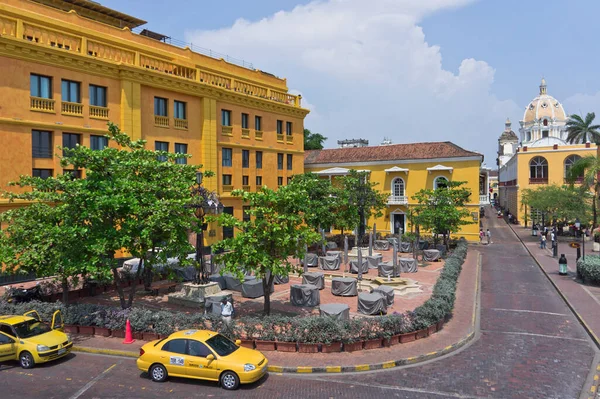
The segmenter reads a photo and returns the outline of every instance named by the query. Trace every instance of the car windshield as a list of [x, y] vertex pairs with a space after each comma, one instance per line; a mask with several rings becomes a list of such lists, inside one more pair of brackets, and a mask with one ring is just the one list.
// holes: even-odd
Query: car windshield
[[31, 320], [13, 325], [19, 338], [28, 338], [46, 333], [51, 331], [51, 327], [46, 324], [39, 322], [36, 320]]
[[226, 356], [232, 353], [238, 349], [237, 345], [225, 337], [219, 334], [218, 334], [205, 341], [219, 356]]

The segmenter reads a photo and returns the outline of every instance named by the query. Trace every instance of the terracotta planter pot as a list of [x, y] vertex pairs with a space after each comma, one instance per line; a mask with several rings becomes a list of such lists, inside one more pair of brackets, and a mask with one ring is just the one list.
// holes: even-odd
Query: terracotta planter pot
[[143, 333], [141, 332], [132, 332], [133, 338], [133, 339], [138, 340], [143, 340]]
[[364, 341], [358, 341], [360, 342], [348, 343], [344, 343], [344, 351], [349, 352], [353, 352], [358, 351], [363, 349], [363, 347]]
[[429, 334], [428, 329], [424, 329], [416, 331], [416, 339], [420, 339], [428, 337]]
[[255, 348], [254, 344], [254, 340], [243, 340], [242, 338], [241, 342], [241, 346], [246, 348], [253, 349]]
[[342, 343], [340, 342], [332, 342], [334, 343], [326, 344], [322, 344], [321, 348], [323, 353], [334, 353], [341, 352], [342, 348]]
[[94, 335], [100, 336], [107, 337], [111, 335], [111, 330], [107, 328], [101, 327], [95, 327], [95, 331]]
[[112, 330], [111, 333], [112, 333], [112, 337], [119, 338], [125, 338], [125, 331], [123, 330]]
[[64, 327], [64, 332], [67, 333], [77, 334], [79, 333], [79, 329], [78, 326], [74, 325], [69, 325], [65, 324]]
[[416, 336], [415, 332], [411, 332], [411, 333], [400, 334], [399, 337], [399, 341], [401, 344], [411, 342], [416, 340]]
[[393, 335], [392, 337], [383, 339], [383, 345], [384, 347], [388, 347], [399, 344], [399, 335]]
[[86, 335], [94, 335], [94, 330], [95, 330], [93, 326], [79, 326], [79, 334]]
[[279, 342], [278, 340], [277, 345], [277, 351], [286, 352], [296, 352], [296, 343], [294, 342]]
[[262, 351], [275, 351], [276, 349], [276, 342], [274, 341], [266, 341], [256, 340], [255, 342], [256, 348], [257, 350]]
[[318, 353], [319, 349], [319, 344], [311, 343], [298, 343], [298, 352], [303, 353]]
[[150, 332], [144, 332], [143, 335], [143, 340], [146, 341], [151, 341], [159, 339], [158, 334]]
[[364, 348], [365, 350], [381, 348], [382, 346], [382, 339], [380, 338], [378, 339], [370, 339], [365, 341]]
[[440, 322], [439, 320], [436, 326], [437, 330], [438, 331], [442, 330], [442, 329], [444, 325], [444, 320], [440, 320]]
[[434, 334], [437, 330], [437, 324], [438, 323], [434, 324], [428, 327], [428, 335], [430, 335]]

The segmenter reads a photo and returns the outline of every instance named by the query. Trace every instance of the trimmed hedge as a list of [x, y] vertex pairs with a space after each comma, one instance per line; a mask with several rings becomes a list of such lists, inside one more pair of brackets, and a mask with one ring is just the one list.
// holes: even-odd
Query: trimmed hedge
[[[49, 321], [56, 310], [62, 310], [65, 324], [104, 327], [113, 330], [123, 330], [127, 319], [129, 319], [133, 330], [139, 332], [148, 332], [167, 335], [179, 330], [194, 328], [215, 330], [228, 337], [253, 340], [328, 344], [334, 342], [352, 343], [372, 339], [387, 339], [395, 335], [408, 333], [424, 329], [448, 317], [454, 308], [456, 286], [467, 252], [467, 242], [461, 238], [456, 248], [448, 258], [433, 289], [431, 298], [412, 312], [408, 312], [371, 318], [357, 318], [345, 321], [339, 321], [318, 316], [304, 317], [271, 316], [262, 318], [250, 317], [243, 317], [235, 319], [228, 325], [218, 316], [208, 314], [160, 311], [137, 307], [124, 310], [117, 308], [91, 304], [76, 304], [65, 306], [60, 302], [50, 303], [33, 301], [28, 303], [12, 304], [0, 300], [0, 314], [22, 314], [30, 310], [37, 310], [44, 321]], [[596, 257], [595, 264], [600, 265], [600, 258]]]
[[577, 273], [581, 276], [583, 280], [593, 283], [600, 283], [600, 256], [596, 255], [586, 255], [585, 260], [581, 257], [577, 262]]

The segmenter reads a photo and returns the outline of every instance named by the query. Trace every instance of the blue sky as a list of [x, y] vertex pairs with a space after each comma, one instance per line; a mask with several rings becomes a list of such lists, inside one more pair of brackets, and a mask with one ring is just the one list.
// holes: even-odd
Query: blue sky
[[568, 113], [583, 113], [600, 109], [600, 82], [596, 71], [598, 63], [596, 18], [600, 13], [600, 2], [589, 0], [479, 0], [334, 0], [317, 2], [282, 0], [199, 2], [191, 0], [177, 0], [166, 7], [162, 1], [140, 0], [101, 0], [101, 4], [149, 21], [146, 28], [251, 62], [256, 67], [287, 78], [290, 90], [303, 93], [304, 105], [312, 109], [305, 126], [328, 137], [327, 147], [336, 147], [335, 141], [344, 138], [368, 138], [372, 146], [379, 144], [385, 135], [395, 143], [426, 141], [452, 141], [468, 149], [484, 153], [487, 165], [494, 166], [497, 141], [507, 115], [513, 122], [513, 130], [518, 131], [518, 121], [528, 103], [537, 93], [542, 75], [548, 81], [548, 92], [564, 104]]

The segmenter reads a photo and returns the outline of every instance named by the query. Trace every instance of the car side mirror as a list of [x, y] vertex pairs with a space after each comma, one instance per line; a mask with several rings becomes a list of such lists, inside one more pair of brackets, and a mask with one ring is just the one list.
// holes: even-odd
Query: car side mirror
[[241, 339], [240, 341], [239, 339], [235, 341], [235, 343], [237, 346], [241, 346], [241, 342], [242, 344]]
[[209, 362], [213, 362], [211, 361], [215, 360], [215, 358], [213, 354], [210, 354], [206, 356], [206, 358]]

